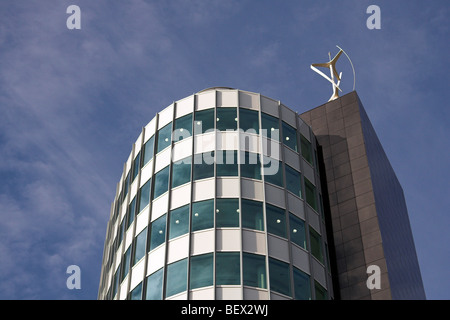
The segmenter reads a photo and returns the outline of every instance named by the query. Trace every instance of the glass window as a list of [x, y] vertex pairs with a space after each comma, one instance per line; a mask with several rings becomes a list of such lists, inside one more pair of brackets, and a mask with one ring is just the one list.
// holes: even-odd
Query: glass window
[[120, 264], [117, 270], [114, 275], [113, 286], [113, 298], [116, 294], [118, 289], [120, 276], [121, 272], [121, 266]]
[[165, 242], [166, 224], [166, 214], [164, 214], [164, 215], [158, 218], [151, 223], [150, 247], [149, 250], [152, 250], [159, 246]]
[[311, 300], [311, 290], [310, 279], [309, 275], [294, 267], [293, 270], [294, 283], [295, 299], [298, 300]]
[[170, 212], [169, 239], [171, 239], [180, 236], [189, 232], [189, 205], [185, 205]]
[[287, 165], [285, 165], [286, 181], [286, 185], [287, 189], [295, 195], [300, 197], [301, 198], [302, 197], [301, 186], [301, 181], [300, 172], [294, 169]]
[[194, 157], [193, 176], [193, 180], [197, 180], [202, 179], [209, 178], [214, 176], [214, 151], [210, 152], [208, 152], [200, 154], [195, 154]]
[[278, 236], [286, 238], [286, 217], [285, 210], [281, 208], [268, 204], [266, 204], [266, 210], [267, 226], [268, 232]]
[[173, 141], [176, 142], [188, 137], [192, 135], [192, 114], [188, 114], [175, 120], [174, 129], [174, 134]]
[[245, 199], [242, 199], [242, 227], [257, 230], [264, 231], [263, 214], [263, 204], [262, 202]]
[[197, 134], [202, 134], [206, 132], [208, 130], [214, 129], [214, 109], [206, 109], [208, 110], [196, 111], [194, 117], [195, 117], [194, 124], [194, 133]]
[[247, 253], [243, 252], [243, 275], [244, 285], [267, 289], [266, 276], [266, 267], [265, 256]]
[[196, 231], [215, 227], [214, 226], [214, 199], [206, 200], [205, 201], [195, 202], [192, 205], [192, 231]]
[[269, 269], [270, 285], [270, 289], [285, 295], [290, 296], [291, 294], [290, 281], [289, 268], [289, 264], [286, 263], [273, 258], [269, 257]]
[[121, 280], [122, 282], [127, 275], [128, 275], [130, 265], [131, 253], [131, 244], [126, 251], [123, 257], [123, 263]]
[[145, 143], [144, 148], [144, 152], [143, 156], [142, 167], [146, 165], [153, 157], [154, 149], [154, 136], [153, 136]]
[[304, 178], [305, 182], [305, 193], [306, 201], [313, 209], [317, 211], [316, 189], [317, 188], [306, 178]]
[[169, 123], [158, 131], [157, 149], [157, 153], [161, 151], [167, 147], [170, 146], [171, 142], [172, 127], [172, 123]]
[[136, 197], [134, 197], [130, 204], [129, 203], [127, 214], [127, 229], [129, 228], [132, 223], [133, 223], [135, 214], [136, 206]]
[[172, 188], [179, 186], [186, 183], [190, 181], [191, 175], [191, 156], [185, 158], [175, 162], [172, 165]]
[[120, 244], [120, 241], [121, 243], [123, 237], [126, 219], [127, 218], [124, 218], [121, 223], [120, 226], [119, 234], [118, 239], [118, 244]]
[[263, 136], [279, 141], [279, 134], [280, 136], [279, 129], [279, 122], [278, 118], [272, 116], [265, 113], [261, 113], [261, 119], [263, 132]]
[[223, 151], [218, 151], [217, 155], [216, 168], [216, 175], [219, 176], [237, 176], [238, 174], [238, 164], [237, 151], [235, 150], [221, 150]]
[[311, 142], [310, 142], [302, 135], [300, 135], [301, 145], [301, 153], [304, 159], [307, 161], [312, 165], [313, 165], [313, 158], [312, 147]]
[[126, 194], [127, 195], [129, 187], [130, 179], [130, 173], [128, 173], [125, 179], [123, 187], [124, 189], [123, 195], [125, 199]]
[[321, 236], [312, 228], [310, 228], [310, 238], [311, 252], [313, 256], [323, 263], [323, 254], [321, 240]]
[[216, 252], [216, 285], [240, 285], [240, 252]]
[[139, 172], [140, 164], [140, 151], [135, 158], [133, 164], [133, 171], [132, 180], [130, 181], [134, 181], [137, 176]]
[[260, 158], [259, 154], [241, 151], [241, 165], [240, 163], [241, 169], [241, 176], [244, 177], [261, 180], [261, 167]]
[[265, 182], [267, 182], [283, 187], [283, 178], [281, 162], [275, 159], [265, 156], [263, 157], [264, 161], [263, 163], [264, 165], [264, 176]]
[[163, 277], [163, 268], [162, 268], [147, 277], [146, 282], [147, 280], [146, 287], [146, 300], [162, 300]]
[[327, 293], [326, 289], [321, 286], [317, 281], [314, 281], [315, 285], [315, 294], [316, 300], [327, 300]]
[[150, 198], [151, 179], [145, 183], [140, 189], [139, 194], [139, 212], [140, 212], [149, 204]]
[[249, 133], [254, 133], [258, 134], [259, 132], [259, 128], [258, 111], [248, 109], [244, 108], [239, 108], [239, 128]]
[[287, 122], [282, 121], [283, 139], [283, 143], [290, 148], [295, 151], [298, 151], [297, 142], [297, 133], [296, 129], [286, 123]]
[[167, 191], [168, 191], [169, 173], [169, 166], [166, 167], [155, 174], [154, 181], [153, 199], [157, 198], [158, 197]]
[[167, 267], [166, 290], [166, 297], [168, 297], [181, 292], [186, 291], [187, 287], [187, 258], [181, 260], [168, 265]]
[[130, 300], [141, 300], [142, 298], [142, 282], [141, 282], [131, 291], [130, 296]]
[[226, 107], [221, 107], [216, 109], [216, 129], [221, 131], [232, 130], [236, 130], [237, 128], [237, 110], [236, 108]]
[[291, 213], [289, 214], [290, 236], [290, 240], [294, 243], [300, 246], [305, 249], [306, 249], [305, 225], [304, 221], [298, 217]]
[[213, 285], [213, 254], [211, 253], [191, 257], [190, 272], [190, 289], [192, 289], [209, 286]]
[[216, 201], [216, 228], [225, 227], [239, 227], [239, 199], [235, 198], [218, 198]]
[[147, 235], [147, 228], [144, 229], [144, 230], [140, 232], [138, 236], [136, 237], [135, 248], [133, 263], [134, 266], [142, 257], [144, 257], [146, 251]]

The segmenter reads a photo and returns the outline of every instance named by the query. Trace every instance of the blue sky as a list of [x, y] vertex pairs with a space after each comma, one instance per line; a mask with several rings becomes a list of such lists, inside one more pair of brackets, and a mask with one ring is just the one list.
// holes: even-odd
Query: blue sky
[[[227, 86], [260, 93], [278, 100], [300, 113], [325, 103], [331, 94], [330, 85], [308, 68], [311, 63], [326, 61], [329, 53], [337, 54], [337, 44], [348, 53], [356, 69], [356, 89], [404, 189], [427, 299], [450, 299], [449, 200], [450, 122], [447, 57], [449, 50], [449, 6], [446, 0], [420, 1], [278, 1], [260, 0], [88, 1], [84, 0], [24, 1], [1, 0], [0, 8], [0, 299], [96, 299], [105, 233], [116, 185], [132, 146], [142, 128], [162, 109], [177, 100], [211, 86]], [[381, 30], [369, 30], [366, 26], [367, 6], [377, 4], [381, 10]], [[81, 267], [81, 290], [68, 290], [66, 268], [73, 263]], [[81, 30], [68, 30], [66, 8], [73, 3], [81, 8]], [[337, 66], [343, 72], [342, 87], [345, 93], [352, 90], [353, 80], [350, 66], [343, 56]]]

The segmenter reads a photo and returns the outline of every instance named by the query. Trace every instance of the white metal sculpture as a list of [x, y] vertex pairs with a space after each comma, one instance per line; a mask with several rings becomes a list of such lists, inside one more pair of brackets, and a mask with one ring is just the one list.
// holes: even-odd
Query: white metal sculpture
[[[332, 84], [333, 93], [328, 101], [336, 100], [339, 96], [338, 90], [342, 92], [341, 88], [339, 87], [342, 77], [342, 72], [338, 73], [336, 69], [336, 63], [343, 52], [346, 55], [350, 62], [353, 70], [354, 79], [353, 90], [355, 89], [355, 73], [352, 62], [348, 56], [344, 51], [344, 50], [337, 46], [340, 50], [332, 60], [330, 55], [332, 54], [328, 53], [329, 57], [329, 61], [325, 63], [319, 63], [311, 64], [311, 69], [323, 77]], [[315, 67], [324, 67], [330, 69], [330, 77], [329, 77]], [[335, 84], [334, 78], [335, 76], [337, 81]]]

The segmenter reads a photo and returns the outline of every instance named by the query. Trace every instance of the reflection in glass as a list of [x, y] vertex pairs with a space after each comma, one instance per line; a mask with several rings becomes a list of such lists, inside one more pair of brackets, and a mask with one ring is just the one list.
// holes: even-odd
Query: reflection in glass
[[205, 201], [195, 202], [192, 205], [192, 231], [196, 231], [215, 227], [214, 226], [214, 199], [206, 200]]
[[240, 285], [240, 252], [216, 252], [216, 285]]
[[190, 274], [190, 289], [193, 289], [201, 287], [211, 286], [213, 283], [213, 254], [211, 253], [191, 257]]
[[158, 218], [151, 223], [150, 245], [149, 251], [154, 249], [160, 245], [165, 242], [166, 224], [166, 214], [164, 214], [164, 215]]
[[263, 204], [262, 202], [245, 199], [242, 199], [242, 227], [257, 230], [264, 231], [263, 212]]
[[146, 300], [162, 300], [163, 275], [163, 268], [162, 268], [147, 277], [146, 294]]
[[167, 147], [170, 146], [172, 139], [171, 141], [172, 129], [172, 123], [169, 123], [158, 131], [157, 149], [157, 153], [161, 151]]
[[166, 290], [166, 297], [168, 297], [181, 292], [186, 291], [187, 287], [187, 258], [181, 260], [168, 265], [167, 267]]
[[185, 205], [170, 212], [169, 239], [171, 239], [180, 236], [189, 232], [189, 205]]
[[267, 288], [266, 277], [266, 267], [265, 256], [247, 253], [245, 251], [243, 254], [243, 273], [244, 285], [249, 286], [261, 288]]
[[239, 198], [218, 198], [216, 201], [216, 228], [227, 227], [239, 227]]
[[286, 238], [286, 217], [285, 210], [281, 208], [268, 204], [266, 204], [266, 208], [267, 226], [268, 232], [281, 237]]
[[270, 285], [270, 289], [288, 296], [292, 295], [291, 294], [290, 282], [289, 269], [289, 264], [283, 262], [273, 258], [269, 257], [269, 269]]

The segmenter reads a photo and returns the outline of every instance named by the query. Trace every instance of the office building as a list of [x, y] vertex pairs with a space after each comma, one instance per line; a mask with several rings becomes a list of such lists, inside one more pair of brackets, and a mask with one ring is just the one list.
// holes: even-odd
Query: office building
[[[302, 114], [296, 113], [278, 101], [259, 94], [230, 88], [216, 87], [204, 90], [173, 103], [157, 114], [144, 128], [133, 145], [116, 190], [107, 229], [98, 299], [146, 299], [150, 300], [201, 299], [424, 299], [423, 289], [405, 204], [401, 188], [355, 92]], [[368, 265], [379, 265], [381, 272], [381, 289], [369, 289], [366, 284]]]

